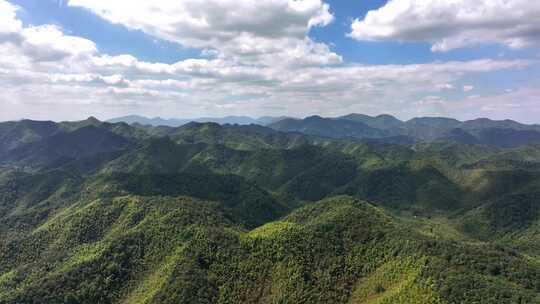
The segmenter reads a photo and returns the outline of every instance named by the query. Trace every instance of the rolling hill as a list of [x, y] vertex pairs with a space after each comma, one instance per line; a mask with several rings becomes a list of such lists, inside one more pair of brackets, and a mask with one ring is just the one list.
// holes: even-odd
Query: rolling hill
[[[293, 132], [270, 126], [191, 123], [178, 127], [158, 127], [99, 122], [95, 119], [65, 123], [21, 121], [0, 124], [3, 149], [0, 159], [0, 303], [447, 303], [540, 303], [540, 148], [530, 140], [489, 142], [493, 138], [516, 137], [507, 130], [529, 134], [537, 131], [515, 127], [476, 129], [465, 128], [463, 123], [438, 118], [402, 123], [387, 116], [371, 118], [352, 114], [347, 118], [329, 119], [318, 117], [292, 122]], [[410, 123], [415, 126], [435, 124], [453, 136], [404, 144], [359, 139], [364, 136], [391, 137], [406, 131]], [[287, 119], [276, 124], [288, 125]]]
[[288, 132], [299, 132], [307, 134], [331, 138], [338, 138], [376, 141], [386, 143], [414, 144], [416, 142], [452, 141], [464, 144], [477, 144], [503, 148], [514, 148], [530, 144], [540, 143], [540, 125], [526, 125], [510, 120], [496, 121], [485, 118], [461, 122], [455, 119], [440, 117], [419, 117], [404, 122], [390, 115], [381, 115], [374, 117], [361, 114], [350, 114], [335, 118], [325, 118], [317, 116], [308, 117], [304, 119], [285, 119], [269, 124], [269, 127], [279, 131]]

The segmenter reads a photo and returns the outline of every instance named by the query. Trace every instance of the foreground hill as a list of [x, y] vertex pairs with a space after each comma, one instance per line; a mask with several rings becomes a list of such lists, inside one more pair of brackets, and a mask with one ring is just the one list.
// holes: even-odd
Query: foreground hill
[[270, 302], [341, 303], [459, 303], [464, 302], [501, 303], [534, 302], [539, 300], [540, 267], [524, 256], [486, 245], [459, 244], [424, 236], [403, 226], [389, 215], [369, 204], [346, 197], [331, 198], [300, 209], [279, 221], [269, 223], [254, 230], [247, 230], [226, 219], [216, 204], [183, 197], [125, 196], [79, 203], [51, 218], [25, 236], [8, 244], [10, 251], [2, 251], [0, 291], [3, 303], [262, 303]]
[[[529, 145], [513, 148], [461, 142], [451, 139], [404, 145], [283, 132], [260, 126], [221, 125], [213, 123], [192, 123], [179, 127], [158, 127], [105, 123], [92, 119], [79, 122], [57, 123], [26, 121], [0, 124], [4, 148], [0, 162], [0, 303], [450, 303], [540, 303], [540, 278], [540, 145]], [[399, 123], [387, 116], [380, 120], [394, 124], [383, 132], [393, 132]], [[437, 120], [439, 124], [456, 123]]]

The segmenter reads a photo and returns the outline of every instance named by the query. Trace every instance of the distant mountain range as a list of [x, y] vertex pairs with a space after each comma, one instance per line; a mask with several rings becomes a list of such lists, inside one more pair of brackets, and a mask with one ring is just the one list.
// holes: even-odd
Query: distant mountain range
[[298, 132], [306, 134], [334, 138], [349, 138], [362, 140], [373, 139], [395, 143], [447, 141], [452, 141], [460, 143], [486, 145], [504, 148], [511, 148], [534, 143], [540, 143], [540, 125], [528, 125], [509, 120], [503, 120], [499, 121], [482, 118], [466, 121], [460, 121], [452, 118], [436, 117], [424, 117], [416, 118], [406, 121], [402, 121], [390, 115], [369, 116], [361, 114], [349, 114], [349, 115], [333, 118], [325, 118], [318, 116], [312, 116], [302, 119], [287, 118], [276, 121], [266, 126], [276, 130], [286, 132]]
[[[245, 116], [230, 116], [219, 118], [205, 117], [193, 119], [176, 119], [150, 118], [134, 115], [111, 119], [106, 123], [126, 128], [130, 125], [138, 127], [129, 129], [165, 135], [173, 128], [187, 126], [191, 123], [213, 123], [221, 125], [235, 125], [242, 126], [257, 125], [266, 128], [266, 132], [275, 131], [304, 134], [314, 136], [337, 139], [348, 139], [360, 142], [396, 144], [407, 144], [441, 142], [453, 142], [465, 144], [472, 144], [503, 148], [513, 148], [531, 144], [540, 144], [540, 125], [532, 125], [524, 124], [511, 120], [494, 120], [483, 118], [465, 121], [442, 117], [419, 117], [404, 121], [398, 119], [390, 115], [369, 116], [362, 114], [350, 114], [345, 116], [333, 117], [310, 116], [302, 119], [286, 117], [267, 117], [253, 118]], [[10, 146], [0, 147], [0, 151], [11, 148], [18, 143], [32, 142], [36, 137], [57, 133], [59, 129], [70, 130], [82, 127], [102, 124], [103, 123], [92, 117], [86, 120], [78, 122], [63, 122], [59, 123], [24, 120], [20, 122], [3, 122], [1, 128], [11, 130], [3, 136], [12, 137], [4, 139]]]
[[256, 118], [245, 116], [228, 116], [219, 118], [217, 117], [205, 117], [189, 119], [177, 118], [166, 119], [158, 117], [150, 118], [137, 115], [129, 115], [108, 120], [107, 122], [113, 123], [124, 122], [130, 124], [137, 124], [155, 126], [167, 126], [176, 127], [184, 125], [190, 122], [195, 122], [204, 123], [211, 122], [221, 124], [230, 124], [247, 125], [251, 124], [266, 125], [288, 117], [272, 117], [268, 116]]

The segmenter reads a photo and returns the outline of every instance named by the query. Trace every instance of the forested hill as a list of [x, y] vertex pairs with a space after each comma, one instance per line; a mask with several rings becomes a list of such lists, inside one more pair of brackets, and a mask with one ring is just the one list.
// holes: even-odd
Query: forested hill
[[443, 142], [450, 141], [465, 144], [475, 144], [503, 148], [514, 148], [535, 143], [540, 143], [540, 125], [528, 125], [509, 120], [496, 121], [484, 118], [466, 121], [459, 121], [454, 119], [439, 117], [426, 117], [416, 118], [406, 121], [401, 121], [390, 115], [380, 115], [375, 117], [359, 114], [352, 114], [335, 118], [325, 118], [318, 116], [313, 116], [303, 119], [285, 118], [267, 125], [271, 128], [282, 131], [295, 131], [309, 134], [334, 138], [367, 139], [376, 139], [396, 144], [396, 137], [401, 142]]
[[424, 119], [402, 122], [390, 116], [351, 115], [332, 119], [314, 117], [303, 120], [281, 120], [266, 127], [259, 125], [237, 125], [193, 122], [177, 127], [102, 122], [92, 117], [84, 121], [63, 123], [28, 121], [0, 123], [0, 303], [388, 303], [540, 303], [540, 145], [536, 145], [536, 126], [482, 120], [463, 122], [446, 119]]
[[286, 117], [269, 117], [253, 118], [241, 116], [231, 116], [220, 118], [171, 119], [153, 118], [148, 118], [136, 115], [114, 118], [108, 121], [112, 123], [122, 122], [142, 126], [170, 128], [188, 125], [192, 122], [201, 123], [235, 124], [244, 126], [253, 125], [266, 126], [279, 131], [290, 132], [295, 132], [331, 138], [341, 138], [366, 142], [411, 144], [423, 142], [455, 142], [465, 144], [475, 144], [503, 148], [514, 148], [530, 144], [540, 144], [540, 125], [529, 125], [510, 120], [494, 120], [483, 118], [465, 121], [442, 117], [419, 117], [404, 121], [398, 119], [390, 115], [369, 116], [362, 114], [350, 114], [332, 118], [316, 116], [312, 116], [301, 119]]

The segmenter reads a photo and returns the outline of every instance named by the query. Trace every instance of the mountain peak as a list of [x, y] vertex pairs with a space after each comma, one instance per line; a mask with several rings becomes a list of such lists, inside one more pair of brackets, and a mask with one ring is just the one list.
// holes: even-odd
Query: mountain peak
[[311, 115], [313, 116], [309, 116], [304, 119], [307, 120], [321, 120], [324, 118], [318, 115]]
[[100, 123], [101, 121], [96, 118], [97, 117], [91, 116], [87, 118], [86, 121], [92, 123]]

